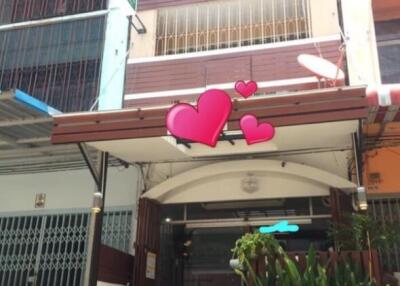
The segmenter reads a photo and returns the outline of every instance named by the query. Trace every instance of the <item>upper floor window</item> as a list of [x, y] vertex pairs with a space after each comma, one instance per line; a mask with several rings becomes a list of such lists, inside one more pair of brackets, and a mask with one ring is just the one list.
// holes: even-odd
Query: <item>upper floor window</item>
[[101, 16], [75, 21], [65, 21], [52, 24], [0, 31], [0, 90], [19, 89], [55, 108], [64, 112], [89, 110], [95, 101], [99, 92], [100, 71], [104, 41], [105, 17]]
[[392, 20], [393, 21], [377, 22], [375, 25], [377, 42], [379, 57], [380, 67], [382, 82], [386, 84], [391, 83], [396, 83], [400, 82], [400, 19]]
[[94, 11], [108, 8], [107, 7], [108, 0], [34, 0], [0, 0], [0, 24], [4, 24], [41, 19], [52, 17], [61, 16]]
[[216, 1], [194, 5], [182, 6], [162, 9], [158, 10], [157, 30], [156, 55], [164, 55], [186, 53], [211, 50], [278, 42], [300, 39], [310, 37], [311, 33], [311, 27], [309, 7], [309, 0], [227, 0], [223, 1]]

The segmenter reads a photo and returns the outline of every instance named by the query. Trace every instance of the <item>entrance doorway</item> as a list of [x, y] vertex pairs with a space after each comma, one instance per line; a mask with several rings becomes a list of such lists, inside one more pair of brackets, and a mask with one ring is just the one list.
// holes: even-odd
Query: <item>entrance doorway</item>
[[232, 257], [231, 250], [235, 244], [236, 240], [246, 233], [245, 228], [230, 228], [225, 228], [186, 229], [187, 240], [185, 243], [186, 247], [184, 255], [186, 255], [184, 266], [184, 286], [215, 286], [226, 285], [239, 286], [241, 285], [239, 277], [235, 275], [233, 271], [229, 266], [229, 261]]
[[189, 229], [179, 225], [175, 225], [163, 224], [161, 228], [160, 269], [160, 280], [158, 285], [169, 286], [215, 286], [224, 285], [241, 286], [240, 280], [229, 266], [229, 261], [233, 255], [231, 251], [236, 240], [242, 236], [245, 232], [243, 228], [217, 228]]
[[256, 231], [261, 225], [270, 225], [272, 221], [277, 221], [285, 219], [296, 221], [300, 224], [300, 231], [296, 233], [284, 233], [275, 235], [286, 251], [306, 251], [312, 243], [317, 250], [327, 250], [330, 245], [327, 241], [327, 232], [330, 222], [330, 207], [324, 204], [326, 197], [315, 197], [313, 198], [291, 198], [276, 200], [229, 202], [213, 204], [202, 203], [179, 205], [161, 205], [161, 216], [162, 220], [159, 269], [160, 273], [159, 285], [168, 286], [215, 286], [224, 285], [241, 286], [240, 279], [229, 266], [229, 262], [232, 257], [231, 249], [235, 247], [235, 242], [246, 233]]

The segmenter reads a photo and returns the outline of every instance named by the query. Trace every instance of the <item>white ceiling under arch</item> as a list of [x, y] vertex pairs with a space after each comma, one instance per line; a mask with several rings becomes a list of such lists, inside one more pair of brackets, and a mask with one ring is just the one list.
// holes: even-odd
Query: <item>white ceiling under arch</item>
[[[348, 191], [355, 190], [355, 184], [337, 175], [312, 167], [297, 163], [274, 160], [255, 160], [226, 161], [199, 167], [172, 177], [154, 187], [144, 194], [143, 197], [155, 200], [163, 204], [232, 201], [300, 197], [327, 196], [331, 187]], [[249, 179], [253, 186], [246, 190], [244, 186]]]

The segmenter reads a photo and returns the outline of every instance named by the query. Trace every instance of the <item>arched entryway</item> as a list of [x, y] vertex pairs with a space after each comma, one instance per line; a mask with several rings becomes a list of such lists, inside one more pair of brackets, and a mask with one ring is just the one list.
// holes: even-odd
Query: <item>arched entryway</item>
[[[313, 239], [322, 243], [326, 235], [324, 231], [334, 212], [333, 205], [338, 208], [337, 201], [332, 202], [332, 198], [337, 198], [337, 193], [350, 193], [355, 189], [355, 185], [346, 179], [325, 171], [302, 164], [275, 160], [238, 160], [236, 161], [224, 161], [192, 169], [170, 178], [151, 189], [143, 195], [140, 203], [138, 229], [136, 244], [136, 279], [141, 279], [139, 285], [210, 286], [227, 284], [235, 286], [238, 281], [231, 272], [228, 265], [230, 249], [237, 238], [247, 231], [251, 231], [260, 226], [272, 224], [283, 219], [301, 225], [302, 230], [297, 237], [282, 234], [282, 241], [290, 248], [302, 248]], [[149, 258], [155, 254], [158, 268], [153, 279], [149, 273]]]
[[[144, 194], [142, 197], [157, 201], [162, 204], [227, 201], [268, 199], [286, 197], [303, 197], [329, 195], [330, 188], [334, 188], [349, 191], [354, 190], [355, 184], [343, 178], [319, 169], [301, 164], [289, 162], [273, 160], [239, 160], [237, 161], [227, 161], [208, 165], [193, 169], [173, 177], [156, 186]], [[250, 176], [258, 184], [258, 188], [253, 191], [246, 192], [243, 188], [243, 185]]]

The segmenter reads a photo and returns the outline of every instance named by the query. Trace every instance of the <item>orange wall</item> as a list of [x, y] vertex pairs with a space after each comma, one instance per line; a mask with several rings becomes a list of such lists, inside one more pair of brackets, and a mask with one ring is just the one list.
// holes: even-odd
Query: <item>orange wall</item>
[[372, 3], [375, 21], [386, 21], [400, 18], [400, 1], [398, 0], [373, 0]]
[[387, 194], [400, 193], [400, 147], [386, 148], [375, 149], [367, 152], [364, 156], [364, 183], [367, 188], [368, 194]]

